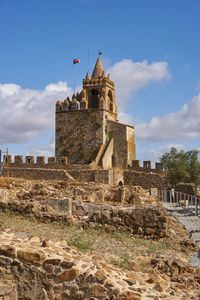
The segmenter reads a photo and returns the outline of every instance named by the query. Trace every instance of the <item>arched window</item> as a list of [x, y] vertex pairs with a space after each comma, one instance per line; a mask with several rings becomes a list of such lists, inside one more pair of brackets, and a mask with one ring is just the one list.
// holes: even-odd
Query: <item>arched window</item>
[[113, 95], [110, 89], [108, 93], [109, 103], [109, 110], [113, 112], [114, 108], [113, 97]]
[[99, 108], [99, 94], [98, 90], [94, 89], [92, 89], [89, 95], [89, 103], [88, 107], [91, 108]]
[[118, 186], [123, 186], [124, 185], [122, 181], [119, 181]]

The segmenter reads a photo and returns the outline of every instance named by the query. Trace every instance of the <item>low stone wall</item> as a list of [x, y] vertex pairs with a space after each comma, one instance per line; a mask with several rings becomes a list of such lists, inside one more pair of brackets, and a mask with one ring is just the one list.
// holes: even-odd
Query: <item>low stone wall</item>
[[151, 238], [156, 239], [164, 238], [168, 236], [168, 219], [165, 211], [159, 206], [150, 206], [124, 207], [120, 207], [108, 205], [82, 204], [77, 206], [75, 210], [73, 211], [73, 215], [88, 216], [86, 223], [91, 227], [103, 228], [108, 231], [111, 232], [117, 231], [122, 232], [129, 232], [132, 234], [147, 236]]
[[61, 221], [67, 224], [70, 224], [73, 218], [72, 213], [72, 200], [71, 198], [68, 198], [64, 199], [51, 199], [39, 201], [20, 201], [10, 202], [4, 203], [6, 202], [0, 202], [0, 208], [3, 212], [8, 210], [22, 215], [27, 217], [28, 216], [34, 217], [42, 221], [47, 222], [52, 222], [56, 221], [59, 222]]
[[127, 185], [140, 186], [146, 189], [156, 188], [161, 189], [165, 188], [166, 182], [165, 176], [153, 173], [148, 173], [133, 171], [125, 171], [124, 174], [124, 184]]
[[28, 200], [21, 200], [9, 202], [0, 202], [0, 209], [4, 211], [12, 211], [23, 215], [24, 216], [31, 216], [45, 222], [51, 222], [55, 221], [58, 222], [62, 221], [63, 223], [70, 224], [71, 222], [75, 222], [81, 223], [83, 227], [88, 226], [93, 227], [104, 228], [108, 231], [128, 232], [131, 234], [136, 234], [149, 237], [155, 239], [163, 238], [168, 236], [168, 229], [166, 212], [158, 206], [147, 205], [145, 206], [132, 206], [130, 207], [116, 206], [105, 204], [98, 204], [74, 201], [70, 198], [66, 198], [62, 199], [48, 199], [36, 200], [32, 199]]

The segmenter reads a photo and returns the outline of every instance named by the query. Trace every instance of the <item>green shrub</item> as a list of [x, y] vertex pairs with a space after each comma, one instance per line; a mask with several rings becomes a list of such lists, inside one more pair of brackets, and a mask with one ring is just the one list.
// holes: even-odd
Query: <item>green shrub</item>
[[92, 245], [93, 245], [92, 241], [89, 239], [88, 238], [85, 234], [78, 234], [72, 237], [67, 241], [69, 246], [73, 246], [77, 247], [80, 251], [88, 251], [92, 249]]

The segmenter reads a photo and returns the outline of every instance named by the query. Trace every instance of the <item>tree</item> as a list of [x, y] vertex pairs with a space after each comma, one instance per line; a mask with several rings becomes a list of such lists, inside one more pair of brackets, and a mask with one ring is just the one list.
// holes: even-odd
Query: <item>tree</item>
[[183, 150], [179, 151], [174, 147], [172, 147], [170, 151], [164, 154], [160, 159], [160, 160], [163, 164], [165, 170], [167, 174], [167, 178], [170, 184], [174, 187], [179, 183], [181, 182], [186, 183], [191, 183], [195, 184], [196, 188], [199, 183], [200, 185], [200, 162], [198, 156], [200, 151], [196, 150], [184, 151]]
[[190, 150], [192, 151], [188, 151], [185, 153], [186, 165], [187, 169], [187, 173], [188, 179], [187, 177], [186, 182], [193, 183], [195, 184], [197, 191], [197, 187], [200, 183], [200, 162], [198, 157], [199, 153], [199, 151], [197, 150]]

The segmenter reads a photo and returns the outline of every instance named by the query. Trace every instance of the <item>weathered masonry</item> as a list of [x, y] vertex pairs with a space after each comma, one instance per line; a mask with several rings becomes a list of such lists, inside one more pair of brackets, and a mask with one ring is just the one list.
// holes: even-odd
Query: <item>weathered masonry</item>
[[62, 102], [58, 100], [56, 104], [56, 156], [66, 156], [69, 163], [78, 164], [89, 164], [93, 162], [98, 166], [102, 166], [104, 170], [116, 167], [126, 169], [136, 158], [136, 146], [134, 140], [134, 127], [119, 123], [117, 119], [117, 109], [114, 83], [105, 72], [99, 56], [98, 58], [91, 77], [88, 73], [83, 81], [82, 91], [72, 96], [72, 99], [68, 98]]

